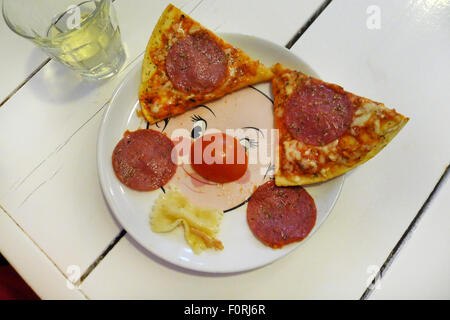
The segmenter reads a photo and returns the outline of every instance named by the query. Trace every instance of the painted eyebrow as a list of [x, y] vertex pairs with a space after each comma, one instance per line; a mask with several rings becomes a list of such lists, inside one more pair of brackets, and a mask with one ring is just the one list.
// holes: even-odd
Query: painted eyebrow
[[[161, 131], [162, 133], [166, 128], [167, 126], [170, 119], [171, 118], [167, 118], [163, 120], [161, 120], [155, 123], [155, 124], [157, 128], [160, 128], [159, 123], [159, 122], [164, 121], [164, 125]], [[150, 124], [147, 120], [147, 129], [149, 129], [149, 126]]]
[[266, 94], [252, 85], [249, 86], [249, 87], [255, 90], [264, 96], [273, 103], [274, 101]]
[[[169, 120], [170, 122], [170, 118], [165, 118], [167, 119], [161, 120], [155, 123], [156, 127], [160, 129], [159, 122], [164, 121], [164, 125], [161, 131], [162, 133], [166, 128], [167, 127]], [[213, 110], [207, 106], [205, 105], [198, 105], [198, 106], [194, 108], [194, 109], [202, 107], [207, 109], [208, 110], [216, 117], [216, 116]], [[146, 128], [149, 129], [150, 124], [147, 120], [147, 123]]]
[[214, 116], [215, 118], [216, 116], [213, 110], [207, 106], [202, 104], [203, 105], [199, 105], [195, 108], [199, 108], [202, 107], [210, 111]]
[[255, 130], [262, 135], [263, 139], [264, 138], [264, 134], [261, 129], [254, 127], [243, 127], [240, 129], [253, 129]]

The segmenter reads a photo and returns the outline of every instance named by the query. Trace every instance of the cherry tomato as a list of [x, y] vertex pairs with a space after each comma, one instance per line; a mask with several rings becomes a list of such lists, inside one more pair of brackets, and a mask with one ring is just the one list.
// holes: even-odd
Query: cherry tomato
[[193, 168], [199, 175], [208, 180], [219, 183], [223, 183], [235, 181], [244, 175], [248, 166], [248, 158], [245, 149], [237, 139], [224, 133], [214, 133], [205, 135], [199, 138], [192, 143], [191, 154], [191, 164]]

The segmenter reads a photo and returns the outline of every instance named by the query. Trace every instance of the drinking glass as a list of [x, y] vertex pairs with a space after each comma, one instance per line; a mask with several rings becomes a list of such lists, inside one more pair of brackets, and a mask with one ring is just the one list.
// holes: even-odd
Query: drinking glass
[[117, 73], [124, 63], [126, 56], [122, 43], [118, 24], [112, 0], [90, 0], [86, 1], [66, 0], [3, 0], [3, 17], [10, 29], [19, 35], [30, 40], [36, 44], [51, 57], [74, 70], [84, 77], [91, 79], [105, 79]]

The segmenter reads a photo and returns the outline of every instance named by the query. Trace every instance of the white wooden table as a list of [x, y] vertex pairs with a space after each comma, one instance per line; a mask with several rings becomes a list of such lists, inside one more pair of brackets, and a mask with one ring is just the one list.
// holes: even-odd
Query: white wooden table
[[[450, 298], [450, 178], [444, 177], [436, 188], [450, 161], [449, 94], [450, 74], [450, 2], [445, 0], [369, 1], [277, 0], [177, 0], [173, 3], [212, 30], [244, 33], [258, 36], [289, 47], [321, 75], [324, 80], [341, 84], [348, 90], [386, 103], [412, 119], [388, 147], [375, 158], [348, 175], [341, 195], [330, 217], [311, 239], [292, 253], [268, 266], [242, 274], [214, 276], [183, 270], [158, 259], [139, 246], [114, 219], [105, 202], [97, 178], [96, 143], [100, 120], [113, 90], [136, 63], [136, 59], [144, 50], [152, 29], [168, 0], [116, 0], [115, 4], [128, 56], [126, 66], [115, 78], [103, 83], [87, 83], [44, 55], [30, 43], [13, 34], [1, 20], [0, 27], [2, 46], [0, 64], [0, 191], [0, 251], [42, 299], [75, 299], [135, 298], [142, 299], [269, 299]], [[378, 274], [378, 281], [371, 283], [372, 278]]]

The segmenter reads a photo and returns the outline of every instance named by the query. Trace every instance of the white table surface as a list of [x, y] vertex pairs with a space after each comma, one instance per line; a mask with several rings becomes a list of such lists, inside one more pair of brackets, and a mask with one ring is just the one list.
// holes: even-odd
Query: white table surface
[[450, 217], [449, 213], [450, 203], [450, 173], [445, 179], [421, 217], [407, 240], [386, 275], [375, 286], [371, 298], [376, 299], [448, 299], [450, 295], [450, 243], [449, 239], [450, 227]]
[[[116, 0], [115, 4], [128, 57], [126, 67], [113, 79], [100, 83], [87, 83], [53, 61], [47, 62], [34, 76], [28, 77], [47, 59], [33, 45], [11, 33], [1, 20], [0, 35], [5, 44], [0, 61], [0, 101], [8, 99], [0, 108], [0, 251], [42, 298], [86, 299], [121, 298], [246, 299], [280, 299], [320, 298], [358, 299], [368, 287], [376, 269], [382, 265], [426, 200], [450, 161], [449, 128], [450, 110], [447, 106], [450, 63], [450, 4], [446, 1], [332, 1], [293, 46], [291, 50], [314, 68], [324, 80], [341, 84], [348, 90], [385, 103], [411, 118], [410, 122], [381, 154], [348, 175], [341, 195], [329, 219], [311, 239], [291, 254], [264, 268], [236, 275], [214, 276], [191, 272], [174, 267], [152, 256], [125, 234], [113, 247], [107, 246], [124, 232], [113, 218], [103, 198], [97, 177], [96, 158], [96, 141], [100, 121], [111, 93], [144, 50], [152, 29], [168, 1], [124, 0]], [[448, 271], [450, 234], [446, 222], [448, 210], [448, 183], [438, 193], [408, 240], [412, 246], [405, 246], [405, 258], [398, 254], [380, 282], [383, 286], [368, 296], [373, 298], [422, 297], [450, 298]], [[261, 1], [181, 0], [173, 3], [212, 30], [252, 34], [285, 45], [304, 25], [324, 1]], [[422, 279], [403, 294], [405, 276], [422, 273]], [[366, 23], [376, 12], [380, 14], [380, 29], [369, 29]], [[430, 260], [436, 271], [429, 273], [427, 262], [411, 266], [410, 261]], [[88, 274], [77, 288], [69, 285], [82, 274]]]

